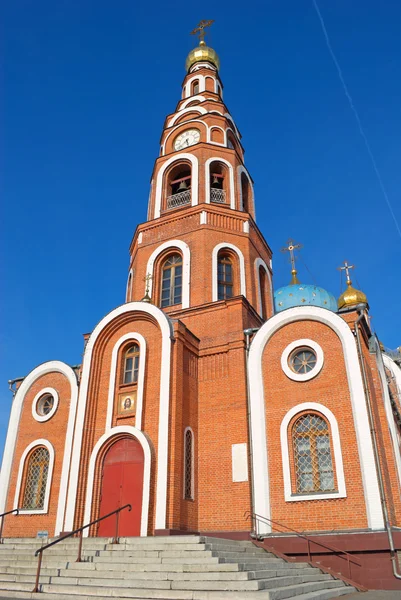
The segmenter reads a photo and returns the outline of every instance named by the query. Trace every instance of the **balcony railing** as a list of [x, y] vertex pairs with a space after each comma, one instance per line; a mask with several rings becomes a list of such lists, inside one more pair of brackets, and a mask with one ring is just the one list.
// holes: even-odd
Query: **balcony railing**
[[221, 189], [214, 188], [210, 188], [210, 201], [213, 203], [225, 203], [226, 201], [226, 195], [225, 190]]
[[191, 190], [189, 189], [172, 195], [167, 198], [167, 209], [171, 209], [180, 207], [184, 205], [190, 204], [191, 200]]

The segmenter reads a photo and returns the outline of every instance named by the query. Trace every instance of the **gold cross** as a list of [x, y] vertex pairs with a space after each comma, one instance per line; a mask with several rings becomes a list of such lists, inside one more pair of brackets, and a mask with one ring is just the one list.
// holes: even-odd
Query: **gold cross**
[[353, 265], [349, 265], [347, 260], [344, 261], [344, 266], [338, 267], [338, 270], [347, 272], [346, 273], [346, 281], [347, 285], [351, 285], [352, 282], [350, 278], [349, 272], [350, 270], [355, 268], [355, 266]]
[[191, 35], [197, 35], [195, 34], [199, 33], [200, 46], [204, 44], [205, 31], [204, 31], [206, 27], [210, 27], [214, 22], [214, 20], [201, 20], [196, 28], [192, 31], [191, 30]]
[[151, 274], [150, 273], [146, 273], [148, 274], [144, 277], [143, 281], [146, 282], [145, 296], [149, 294], [149, 288], [150, 282], [153, 278]]
[[280, 252], [287, 252], [287, 250], [290, 254], [290, 259], [293, 272], [295, 269], [295, 263], [296, 257], [294, 253], [294, 251], [299, 249], [302, 248], [302, 244], [297, 243], [295, 242], [291, 239], [290, 238], [287, 242], [287, 246], [282, 248]]

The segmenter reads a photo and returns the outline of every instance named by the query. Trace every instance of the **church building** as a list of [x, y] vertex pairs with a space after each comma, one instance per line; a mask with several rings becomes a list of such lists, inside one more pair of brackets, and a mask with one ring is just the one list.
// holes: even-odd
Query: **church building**
[[[3, 537], [35, 537], [40, 530], [57, 537], [129, 503], [133, 510], [120, 511], [120, 536], [149, 536], [199, 532], [237, 539], [264, 538], [282, 554], [297, 552], [294, 536], [281, 534], [289, 529], [311, 532], [339, 546], [377, 558], [384, 547], [389, 568], [398, 569], [394, 551], [388, 552], [390, 540], [400, 549], [401, 505], [401, 404], [401, 354], [385, 350], [371, 330], [367, 297], [351, 285], [350, 266], [346, 262], [347, 289], [338, 300], [321, 287], [299, 283], [293, 259], [297, 244], [288, 242], [293, 268], [289, 286], [273, 288], [272, 251], [256, 223], [253, 181], [245, 162], [240, 132], [224, 101], [218, 54], [205, 44], [202, 26], [199, 45], [186, 57], [186, 72], [176, 110], [166, 117], [151, 179], [147, 221], [138, 225], [131, 241], [125, 303], [111, 310], [84, 339], [83, 364], [74, 367], [58, 360], [42, 363], [21, 379], [12, 382], [14, 394], [0, 478], [0, 513], [15, 511], [4, 519]], [[114, 520], [106, 519], [86, 530], [85, 536], [114, 536]]]

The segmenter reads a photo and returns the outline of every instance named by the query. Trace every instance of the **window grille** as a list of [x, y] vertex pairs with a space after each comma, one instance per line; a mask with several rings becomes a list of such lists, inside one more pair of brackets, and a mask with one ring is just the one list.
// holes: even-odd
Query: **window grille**
[[184, 451], [185, 455], [184, 478], [184, 499], [193, 499], [193, 437], [192, 432], [188, 429], [185, 434], [185, 447]]
[[214, 188], [210, 188], [210, 199], [212, 203], [217, 203], [221, 204], [226, 202], [226, 197], [225, 190], [223, 189]]
[[133, 383], [137, 383], [138, 379], [139, 361], [139, 346], [136, 344], [134, 344], [126, 351], [124, 361], [124, 369], [123, 382], [124, 384]]
[[46, 488], [49, 466], [49, 451], [44, 447], [39, 447], [30, 455], [27, 471], [24, 495], [22, 506], [23, 509], [30, 510], [43, 509], [44, 505]]
[[36, 408], [36, 412], [41, 416], [47, 416], [51, 411], [54, 405], [54, 397], [50, 394], [44, 394], [44, 395], [40, 397], [37, 403]]
[[329, 430], [326, 421], [321, 417], [315, 414], [306, 414], [299, 418], [294, 424], [292, 433], [295, 463], [297, 493], [307, 493], [332, 491], [335, 489], [334, 482], [334, 475], [331, 454]]
[[164, 263], [162, 269], [161, 301], [161, 308], [181, 303], [182, 299], [182, 257], [178, 254], [172, 254]]
[[218, 262], [218, 300], [221, 300], [233, 297], [233, 275], [232, 262], [228, 255], [219, 255]]

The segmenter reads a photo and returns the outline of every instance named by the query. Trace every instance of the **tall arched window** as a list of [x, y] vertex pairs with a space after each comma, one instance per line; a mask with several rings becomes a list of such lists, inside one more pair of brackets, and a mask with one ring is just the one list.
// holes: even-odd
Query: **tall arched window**
[[212, 161], [209, 166], [210, 194], [210, 202], [212, 203], [225, 204], [228, 196], [228, 170], [226, 165], [217, 161]]
[[335, 489], [329, 429], [327, 422], [321, 416], [311, 413], [309, 414], [304, 414], [296, 420], [292, 428], [292, 434], [297, 493], [304, 493], [332, 491]]
[[162, 266], [161, 297], [161, 308], [182, 303], [182, 258], [180, 254], [171, 254], [165, 261]]
[[199, 92], [199, 80], [194, 80], [191, 85], [191, 95], [197, 95]]
[[[186, 163], [181, 163], [170, 170], [167, 176], [167, 189], [166, 208], [171, 209], [178, 208], [184, 205], [190, 204], [191, 200], [191, 166]], [[186, 144], [185, 132], [175, 140], [179, 143]]]
[[193, 452], [193, 435], [192, 431], [188, 428], [185, 432], [184, 445], [184, 499], [193, 499], [194, 497], [193, 483], [194, 479], [193, 466], [194, 459]]
[[232, 261], [230, 257], [227, 253], [221, 252], [218, 256], [218, 300], [221, 300], [233, 297], [233, 266]]
[[260, 266], [259, 269], [259, 281], [260, 289], [261, 311], [261, 315], [264, 320], [268, 319], [267, 318], [266, 296], [268, 292], [268, 288], [267, 275], [264, 267]]
[[44, 447], [37, 447], [31, 454], [28, 460], [23, 499], [21, 508], [27, 510], [43, 509], [45, 501], [46, 487], [49, 468], [49, 451]]
[[250, 211], [250, 202], [251, 194], [250, 183], [246, 175], [242, 171], [241, 176], [241, 183], [242, 197], [243, 209], [246, 213]]
[[138, 344], [134, 344], [125, 351], [124, 357], [123, 380], [123, 384], [137, 383], [138, 379], [139, 363], [139, 358], [140, 352]]

